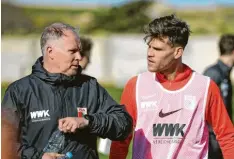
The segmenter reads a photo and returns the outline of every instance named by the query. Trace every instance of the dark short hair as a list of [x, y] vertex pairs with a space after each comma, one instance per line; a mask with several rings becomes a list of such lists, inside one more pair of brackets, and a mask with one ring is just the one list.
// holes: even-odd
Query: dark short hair
[[76, 31], [76, 28], [72, 27], [71, 25], [59, 22], [58, 23], [54, 23], [46, 27], [43, 32], [41, 36], [40, 42], [41, 46], [41, 50], [43, 55], [45, 54], [45, 47], [46, 45], [48, 40], [54, 39], [58, 39], [63, 36], [64, 36], [64, 31], [66, 30], [70, 30], [74, 32], [74, 33], [78, 35]]
[[84, 56], [89, 57], [90, 56], [90, 52], [92, 48], [93, 44], [92, 40], [89, 38], [82, 36], [81, 38], [80, 36], [81, 45], [81, 49], [82, 47], [81, 52], [81, 56], [84, 57]]
[[186, 46], [191, 32], [187, 23], [179, 19], [173, 14], [171, 15], [158, 18], [155, 19], [146, 26], [145, 25], [144, 31], [146, 35], [144, 39], [147, 43], [151, 41], [152, 39], [157, 38], [161, 39], [165, 37], [168, 37], [169, 41], [172, 46], [178, 45], [183, 47], [184, 48]]
[[220, 55], [224, 55], [231, 54], [234, 50], [234, 34], [225, 34], [221, 36], [219, 43]]

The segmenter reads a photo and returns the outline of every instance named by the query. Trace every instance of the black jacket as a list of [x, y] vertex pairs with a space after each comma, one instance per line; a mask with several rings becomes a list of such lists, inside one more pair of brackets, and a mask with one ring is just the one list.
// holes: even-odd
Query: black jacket
[[223, 99], [225, 105], [230, 118], [231, 120], [232, 118], [232, 85], [230, 77], [230, 73], [232, 68], [231, 68], [226, 65], [221, 61], [219, 60], [216, 64], [211, 66], [205, 70], [204, 75], [211, 77], [211, 79], [215, 81], [215, 83], [219, 86]]
[[94, 159], [98, 158], [97, 147], [97, 136], [104, 138], [108, 138], [112, 140], [123, 140], [130, 134], [132, 127], [132, 120], [131, 118], [122, 105], [118, 105], [111, 97], [104, 88], [100, 86], [95, 78], [85, 75], [79, 73], [75, 76], [71, 76], [69, 77], [62, 74], [55, 74], [49, 73], [42, 67], [42, 56], [36, 62], [32, 69], [32, 74], [13, 83], [9, 86], [2, 102], [2, 107], [10, 107], [16, 110], [19, 115], [20, 132], [21, 147], [20, 150], [22, 159], [37, 159], [41, 158], [43, 154], [42, 150], [46, 145], [51, 135], [58, 127], [58, 119], [65, 117], [78, 117], [78, 112], [77, 108], [83, 108], [87, 109], [87, 112], [93, 120], [87, 128], [78, 131], [74, 134], [66, 134], [66, 138], [69, 144], [66, 147], [61, 153], [65, 153], [69, 151], [73, 152], [74, 156], [82, 156], [82, 159]]

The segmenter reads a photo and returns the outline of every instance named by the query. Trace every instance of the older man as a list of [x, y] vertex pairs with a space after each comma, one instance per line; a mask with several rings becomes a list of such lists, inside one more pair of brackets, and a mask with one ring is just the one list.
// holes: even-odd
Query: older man
[[[98, 157], [96, 141], [98, 136], [112, 139], [113, 140], [122, 140], [126, 138], [131, 131], [133, 121], [122, 105], [118, 105], [110, 96], [104, 88], [100, 86], [95, 78], [80, 74], [81, 69], [79, 63], [82, 58], [80, 52], [81, 48], [80, 39], [74, 28], [69, 25], [61, 23], [55, 23], [45, 28], [41, 37], [41, 49], [43, 56], [39, 58], [33, 66], [31, 74], [11, 84], [8, 88], [2, 103], [3, 107], [10, 107], [16, 110], [20, 118], [19, 120], [21, 132], [21, 147], [20, 145], [21, 158], [30, 159], [53, 159], [60, 155], [56, 153], [65, 153], [69, 151], [78, 156], [80, 156], [75, 154], [82, 154], [82, 158], [96, 159]], [[51, 135], [57, 128], [65, 134], [66, 144], [63, 149], [55, 153], [45, 153], [43, 150], [47, 144]]]

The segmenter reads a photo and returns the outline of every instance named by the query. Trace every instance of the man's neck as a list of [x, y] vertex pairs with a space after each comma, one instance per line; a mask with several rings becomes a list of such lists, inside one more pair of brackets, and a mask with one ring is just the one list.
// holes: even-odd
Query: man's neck
[[172, 81], [176, 78], [177, 72], [182, 72], [183, 70], [183, 65], [180, 61], [179, 63], [175, 63], [177, 64], [171, 66], [171, 68], [165, 71], [159, 73], [163, 74], [168, 81]]
[[59, 73], [59, 71], [54, 68], [50, 63], [49, 61], [48, 63], [48, 59], [44, 58], [43, 61], [43, 67], [47, 72], [52, 73]]
[[233, 66], [233, 62], [231, 57], [229, 56], [222, 56], [220, 57], [220, 61], [221, 61], [226, 65], [229, 67], [232, 67]]

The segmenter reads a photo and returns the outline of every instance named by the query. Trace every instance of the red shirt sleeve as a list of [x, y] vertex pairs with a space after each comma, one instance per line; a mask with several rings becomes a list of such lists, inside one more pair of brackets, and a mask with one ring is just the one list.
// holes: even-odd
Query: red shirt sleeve
[[[126, 107], [127, 112], [130, 114], [133, 120], [133, 131], [134, 131], [136, 124], [137, 117], [136, 104], [136, 82], [137, 78], [136, 76], [129, 80], [124, 89], [122, 95], [121, 100], [121, 104], [125, 105]], [[122, 141], [112, 141], [110, 152], [110, 155], [109, 159], [126, 159], [128, 153], [128, 149], [132, 139], [133, 133], [131, 133], [126, 140]]]
[[234, 128], [232, 123], [229, 117], [222, 99], [219, 88], [218, 87], [215, 83], [215, 82], [211, 80], [208, 92], [205, 116], [206, 117], [206, 121], [211, 125], [216, 135], [217, 141], [218, 141], [222, 151], [224, 159], [234, 159]]

